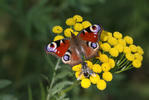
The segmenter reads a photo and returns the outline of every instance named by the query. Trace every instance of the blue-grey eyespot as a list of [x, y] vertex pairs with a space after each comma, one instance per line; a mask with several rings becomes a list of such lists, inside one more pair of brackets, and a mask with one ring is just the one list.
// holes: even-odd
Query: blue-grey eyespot
[[99, 46], [100, 45], [96, 42], [88, 42], [88, 46], [94, 49], [98, 48]]
[[97, 33], [101, 28], [99, 25], [92, 25], [91, 27], [90, 25], [90, 30], [93, 32]]
[[67, 61], [71, 58], [70, 57], [68, 54], [65, 54], [63, 57], [64, 60]]
[[67, 51], [62, 58], [62, 61], [65, 63], [71, 62], [70, 61], [71, 56], [70, 52]]
[[54, 42], [53, 42], [49, 44], [48, 43], [47, 50], [49, 52], [54, 52], [56, 50], [57, 46], [58, 45]]

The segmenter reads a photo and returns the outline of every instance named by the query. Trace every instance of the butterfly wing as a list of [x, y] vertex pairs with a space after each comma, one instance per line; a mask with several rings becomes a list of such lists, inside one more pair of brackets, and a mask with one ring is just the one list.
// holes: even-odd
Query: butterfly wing
[[72, 66], [76, 65], [82, 62], [81, 56], [80, 53], [76, 47], [71, 46], [68, 50], [64, 55], [62, 58], [62, 61], [66, 64], [68, 64]]
[[98, 43], [101, 31], [102, 31], [102, 28], [98, 25], [93, 25], [83, 30], [78, 36], [79, 40], [80, 38], [81, 44], [81, 48], [84, 50], [82, 50], [84, 55], [86, 59], [89, 59], [97, 55], [99, 48], [99, 44]]
[[47, 47], [46, 48], [46, 52], [55, 56], [59, 58], [63, 57], [66, 52], [70, 46], [70, 40], [68, 39], [64, 39], [60, 40], [54, 41], [50, 43], [49, 43]]
[[61, 40], [60, 40], [49, 43], [46, 49], [46, 52], [49, 54], [51, 54], [57, 57], [62, 59], [63, 63], [68, 64], [72, 66], [78, 64], [82, 62], [82, 60], [78, 50], [77, 47], [72, 44], [70, 39], [63, 39]]
[[100, 34], [102, 30], [101, 26], [97, 25], [93, 25], [83, 30], [78, 36], [81, 40], [93, 42], [98, 42], [99, 40]]

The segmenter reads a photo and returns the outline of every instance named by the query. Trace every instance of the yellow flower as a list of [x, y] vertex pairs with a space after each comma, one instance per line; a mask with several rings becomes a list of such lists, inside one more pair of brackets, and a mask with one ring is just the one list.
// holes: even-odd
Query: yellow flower
[[118, 43], [124, 46], [126, 46], [126, 41], [123, 39], [118, 39]]
[[115, 61], [111, 58], [109, 58], [109, 62], [108, 62], [111, 68], [114, 68], [115, 66]]
[[133, 44], [133, 40], [132, 37], [128, 36], [125, 36], [124, 39], [125, 40], [127, 44]]
[[102, 50], [106, 51], [106, 52], [110, 50], [111, 47], [108, 43], [104, 43], [100, 45], [102, 49]]
[[75, 72], [75, 74], [76, 78], [80, 80], [85, 79], [85, 76], [82, 74], [80, 73], [82, 72], [79, 71]]
[[89, 88], [91, 84], [90, 80], [86, 78], [81, 81], [81, 86], [84, 88]]
[[90, 81], [94, 84], [96, 84], [99, 79], [100, 81], [100, 76], [97, 74], [92, 74], [90, 77]]
[[76, 37], [79, 33], [80, 32], [73, 32], [73, 33]]
[[117, 39], [113, 37], [109, 37], [108, 39], [108, 43], [112, 45], [116, 45], [118, 43]]
[[130, 48], [126, 46], [125, 48], [124, 46], [124, 53], [131, 53], [131, 49]]
[[72, 28], [66, 28], [64, 31], [64, 35], [67, 37], [71, 37], [71, 35], [73, 32]]
[[64, 36], [60, 35], [56, 35], [58, 36], [55, 36], [53, 41], [55, 41], [60, 40], [64, 38]]
[[83, 20], [83, 19], [80, 15], [77, 15], [73, 16], [73, 19], [77, 22], [82, 22]]
[[116, 57], [120, 54], [119, 53], [117, 49], [115, 48], [111, 48], [109, 52], [111, 56]]
[[137, 52], [142, 55], [144, 54], [144, 53], [143, 49], [139, 46], [137, 46]]
[[102, 74], [102, 78], [106, 81], [111, 81], [113, 76], [112, 77], [112, 73], [110, 72], [105, 72]]
[[84, 29], [92, 25], [89, 21], [83, 21], [82, 24]]
[[103, 79], [99, 79], [101, 80], [98, 80], [97, 84], [97, 88], [100, 90], [104, 90], [106, 87], [106, 83]]
[[102, 69], [100, 65], [98, 64], [94, 64], [92, 67], [93, 72], [97, 73], [101, 73], [102, 71]]
[[113, 34], [115, 38], [120, 39], [122, 38], [122, 34], [119, 32], [114, 32]]
[[134, 45], [130, 45], [129, 48], [130, 48], [132, 52], [136, 52], [137, 51], [137, 47]]
[[96, 57], [102, 62], [108, 62], [108, 56], [105, 54], [100, 54], [99, 57]]
[[117, 44], [117, 46], [116, 44], [114, 48], [116, 48], [120, 53], [123, 52], [123, 45], [121, 44]]
[[142, 61], [143, 60], [143, 56], [141, 54], [137, 53], [134, 54], [135, 59]]
[[72, 69], [74, 71], [81, 71], [82, 65], [80, 64], [73, 66]]
[[107, 41], [108, 39], [108, 38], [112, 37], [112, 33], [108, 32], [104, 30], [103, 30], [100, 36], [101, 41]]
[[59, 34], [63, 32], [63, 28], [60, 26], [55, 26], [52, 28], [52, 32], [55, 33]]
[[92, 69], [93, 63], [91, 61], [87, 60], [84, 62], [86, 62], [88, 67], [91, 69]]
[[74, 29], [77, 31], [81, 31], [83, 29], [83, 25], [81, 23], [77, 23], [74, 25]]
[[66, 21], [66, 25], [71, 26], [75, 24], [76, 23], [74, 19], [72, 18], [68, 18]]
[[134, 55], [130, 53], [126, 53], [125, 57], [126, 55], [126, 57], [129, 61], [133, 61], [134, 59]]
[[136, 59], [137, 60], [133, 60], [132, 65], [136, 68], [140, 68], [141, 66], [141, 61]]
[[101, 66], [102, 69], [105, 73], [105, 71], [109, 71], [111, 69], [109, 63], [103, 63]]

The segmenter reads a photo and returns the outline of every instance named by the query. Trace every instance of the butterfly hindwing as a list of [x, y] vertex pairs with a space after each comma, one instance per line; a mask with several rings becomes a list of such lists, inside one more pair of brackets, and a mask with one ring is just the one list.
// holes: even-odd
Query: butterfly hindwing
[[68, 64], [72, 66], [76, 65], [82, 62], [81, 56], [80, 53], [77, 48], [72, 47], [71, 46], [67, 52], [66, 52], [62, 58], [62, 61], [66, 64]]
[[68, 39], [63, 39], [61, 40], [54, 41], [50, 43], [49, 43], [47, 47], [46, 48], [46, 52], [56, 56], [57, 57], [61, 58], [66, 52], [68, 49], [70, 45], [70, 40]]
[[89, 41], [86, 42], [81, 45], [83, 49], [84, 55], [86, 59], [89, 59], [95, 56], [97, 56], [98, 50], [99, 50], [99, 46], [98, 42], [87, 42]]

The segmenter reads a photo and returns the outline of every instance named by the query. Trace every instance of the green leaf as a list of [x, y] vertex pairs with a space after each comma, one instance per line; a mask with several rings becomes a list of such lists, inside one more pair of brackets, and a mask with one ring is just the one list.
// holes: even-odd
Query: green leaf
[[55, 76], [55, 81], [56, 81], [65, 77], [70, 74], [71, 74], [71, 72], [67, 72], [67, 73], [63, 71], [59, 73]]
[[58, 83], [53, 87], [51, 92], [52, 94], [53, 95], [54, 95], [60, 91], [66, 86], [68, 85], [72, 85], [74, 83], [69, 81], [68, 81], [65, 81]]
[[8, 85], [12, 84], [12, 82], [8, 80], [0, 80], [0, 89], [3, 88], [7, 87]]

